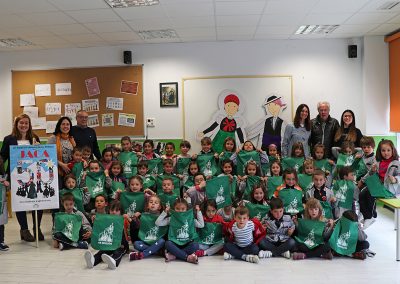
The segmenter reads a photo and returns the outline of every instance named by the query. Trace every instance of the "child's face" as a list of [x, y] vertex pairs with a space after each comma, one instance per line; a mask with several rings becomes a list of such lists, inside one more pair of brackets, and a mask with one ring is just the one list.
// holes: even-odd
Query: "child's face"
[[374, 149], [373, 147], [369, 145], [364, 145], [366, 146], [362, 146], [363, 153], [366, 155], [370, 155], [373, 151]]
[[324, 151], [323, 149], [319, 147], [320, 148], [316, 148], [315, 151], [315, 156], [317, 160], [322, 160], [324, 156]]
[[183, 212], [187, 211], [187, 207], [186, 204], [182, 203], [177, 203], [174, 207], [174, 211], [179, 212]]
[[313, 177], [313, 181], [314, 185], [318, 188], [321, 188], [325, 183], [325, 177], [322, 175], [314, 175]]
[[138, 179], [134, 178], [133, 180], [132, 178], [129, 184], [129, 187], [131, 192], [138, 192], [142, 189], [142, 185]]
[[281, 169], [279, 165], [275, 163], [271, 166], [271, 174], [274, 176], [279, 176]]
[[225, 214], [229, 215], [230, 214], [231, 214], [233, 206], [232, 208], [232, 205], [228, 205], [230, 206], [225, 206], [223, 209]]
[[254, 147], [252, 143], [250, 142], [245, 142], [243, 146], [243, 150], [246, 151], [253, 151], [254, 149]]
[[139, 175], [144, 176], [147, 174], [148, 168], [144, 166], [142, 166], [138, 168], [138, 171]]
[[202, 150], [204, 152], [209, 152], [211, 149], [211, 144], [206, 142], [201, 144]]
[[303, 150], [300, 148], [296, 148], [294, 152], [294, 155], [297, 157], [301, 157], [305, 154], [303, 154]]
[[304, 170], [305, 174], [310, 175], [314, 173], [314, 166], [312, 165], [306, 165], [304, 168]]
[[131, 151], [132, 145], [132, 143], [128, 140], [123, 140], [121, 143], [122, 150], [126, 152], [127, 152]]
[[344, 148], [346, 149], [342, 149], [344, 150], [343, 154], [348, 155], [352, 155], [353, 153], [352, 149], [349, 147]]
[[164, 173], [171, 174], [172, 174], [173, 170], [173, 165], [169, 163], [165, 164], [163, 167]]
[[162, 188], [164, 193], [171, 193], [173, 191], [174, 187], [173, 182], [170, 180], [163, 180], [162, 184]]
[[136, 152], [141, 152], [142, 150], [142, 146], [138, 143], [137, 143], [133, 146], [133, 150]]
[[143, 145], [143, 149], [144, 153], [149, 154], [153, 152], [153, 148], [150, 143], [146, 143]]
[[75, 151], [72, 156], [74, 162], [81, 162], [82, 160], [82, 152], [80, 151]]
[[182, 145], [180, 148], [180, 150], [183, 155], [187, 155], [190, 149], [190, 147], [189, 149], [186, 145]]
[[234, 145], [233, 141], [229, 140], [228, 139], [225, 143], [225, 150], [229, 152], [235, 151], [234, 150]]
[[262, 189], [263, 188], [258, 188], [254, 190], [253, 197], [256, 201], [262, 201], [264, 198], [264, 193]]
[[247, 166], [247, 172], [249, 176], [255, 176], [257, 171], [257, 169], [255, 165], [251, 164]]
[[215, 215], [217, 211], [217, 209], [215, 207], [211, 206], [207, 206], [206, 212], [206, 216], [209, 218], [213, 218]]
[[193, 175], [197, 173], [198, 173], [199, 170], [197, 165], [196, 164], [192, 164], [191, 166], [190, 164], [189, 170], [191, 175]]
[[105, 152], [103, 156], [103, 160], [106, 162], [111, 162], [113, 157], [112, 152]]
[[171, 145], [167, 145], [165, 148], [165, 152], [167, 156], [171, 156], [173, 155], [175, 150], [173, 146]]
[[194, 181], [195, 185], [200, 185], [201, 182], [205, 181], [204, 177], [201, 175], [197, 175], [196, 177], [195, 175]]
[[71, 189], [75, 188], [76, 184], [76, 180], [72, 178], [68, 178], [65, 182], [65, 184], [66, 188]]
[[346, 180], [351, 181], [355, 181], [355, 176], [353, 172], [349, 172], [351, 173], [348, 173], [348, 175], [344, 175], [343, 179]]
[[296, 185], [297, 182], [294, 174], [293, 173], [285, 175], [285, 184], [288, 186], [292, 186]]
[[230, 163], [225, 163], [223, 166], [223, 172], [228, 175], [229, 174], [233, 173], [232, 172], [232, 167]]
[[91, 163], [89, 167], [89, 171], [92, 172], [96, 173], [99, 172], [100, 172], [100, 167], [98, 163]]
[[380, 147], [381, 154], [384, 160], [385, 159], [390, 159], [392, 157], [393, 153], [393, 151], [390, 145], [388, 144], [381, 144], [381, 149]]
[[308, 208], [308, 212], [312, 220], [313, 219], [317, 219], [319, 214], [319, 208]]
[[116, 158], [118, 157], [119, 153], [119, 151], [115, 149], [113, 149], [112, 152], [113, 157]]
[[74, 201], [70, 200], [66, 200], [63, 202], [63, 206], [64, 208], [66, 213], [72, 213], [73, 211], [74, 205]]
[[162, 208], [161, 207], [160, 200], [156, 197], [150, 197], [148, 201], [148, 207], [149, 211], [153, 212], [158, 211]]
[[268, 146], [268, 152], [270, 156], [276, 156], [278, 152], [277, 149], [276, 145], [275, 145], [272, 144]]
[[237, 227], [240, 229], [244, 228], [249, 220], [249, 215], [247, 214], [242, 215], [236, 214], [235, 215], [235, 220], [237, 224]]
[[114, 176], [116, 176], [120, 174], [121, 172], [121, 167], [118, 165], [114, 165], [113, 167], [112, 165], [111, 171]]
[[89, 161], [91, 156], [91, 152], [89, 151], [84, 151], [82, 154], [82, 158], [87, 161]]
[[284, 211], [284, 209], [282, 208], [275, 208], [277, 209], [272, 209], [271, 212], [272, 216], [276, 219], [278, 220], [282, 218]]
[[120, 210], [116, 210], [114, 209], [109, 211], [110, 215], [121, 215], [121, 211]]
[[103, 196], [98, 196], [97, 198], [96, 196], [95, 203], [95, 208], [98, 210], [103, 210], [107, 205], [107, 203]]

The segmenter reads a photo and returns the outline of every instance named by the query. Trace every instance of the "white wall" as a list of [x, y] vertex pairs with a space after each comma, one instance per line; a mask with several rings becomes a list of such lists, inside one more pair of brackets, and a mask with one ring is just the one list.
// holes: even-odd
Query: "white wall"
[[[312, 117], [316, 116], [316, 103], [324, 99], [331, 103], [331, 114], [338, 119], [345, 108], [354, 109], [357, 125], [365, 132], [365, 112], [361, 105], [363, 98], [363, 75], [366, 80], [371, 76], [363, 70], [362, 58], [350, 59], [346, 56], [348, 41], [344, 39], [325, 39], [323, 40], [280, 40], [270, 41], [160, 44], [106, 47], [5, 53], [0, 53], [0, 94], [2, 101], [0, 115], [0, 138], [11, 132], [11, 70], [23, 70], [116, 65], [122, 65], [122, 50], [132, 50], [134, 64], [144, 64], [144, 107], [145, 117], [156, 117], [156, 127], [149, 129], [148, 138], [182, 138], [182, 99], [181, 92], [182, 78], [198, 76], [236, 75], [269, 75], [284, 74], [293, 76], [294, 96], [294, 104], [306, 103], [310, 106]], [[159, 109], [159, 82], [179, 82], [179, 108]], [[368, 122], [387, 126], [386, 118], [378, 112], [368, 116]], [[381, 76], [376, 78], [380, 88], [385, 88], [388, 80], [386, 71], [377, 69]], [[368, 93], [369, 105], [380, 105], [383, 109], [388, 107], [374, 94]], [[368, 58], [376, 56], [373, 51], [365, 53]], [[362, 47], [364, 41], [356, 40], [357, 44]], [[375, 51], [382, 52], [382, 48], [375, 49]], [[381, 63], [379, 69], [387, 66]], [[375, 38], [376, 43], [383, 39]]]

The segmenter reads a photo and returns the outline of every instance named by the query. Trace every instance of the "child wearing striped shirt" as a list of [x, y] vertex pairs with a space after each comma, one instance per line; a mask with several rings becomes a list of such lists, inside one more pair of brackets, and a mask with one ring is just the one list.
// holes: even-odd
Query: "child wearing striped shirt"
[[227, 233], [229, 237], [229, 241], [226, 242], [224, 246], [225, 253], [224, 254], [224, 259], [226, 260], [235, 258], [238, 259], [253, 263], [258, 263], [259, 259], [258, 255], [259, 251], [258, 245], [257, 245], [262, 238], [265, 237], [265, 230], [257, 219], [249, 219], [249, 212], [247, 208], [243, 206], [239, 206], [235, 211], [235, 219], [230, 222], [227, 227]]

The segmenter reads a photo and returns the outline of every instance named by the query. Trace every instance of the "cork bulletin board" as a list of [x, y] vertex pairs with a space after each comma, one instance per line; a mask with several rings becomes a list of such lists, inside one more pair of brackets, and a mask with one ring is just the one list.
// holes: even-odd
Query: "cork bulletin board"
[[[96, 130], [97, 136], [106, 138], [127, 136], [144, 136], [143, 99], [143, 81], [142, 66], [131, 66], [80, 68], [59, 69], [49, 70], [17, 71], [12, 71], [12, 93], [13, 103], [12, 110], [13, 118], [24, 112], [24, 107], [21, 103], [25, 104], [25, 110], [37, 108], [40, 123], [33, 122], [32, 125], [42, 125], [45, 119], [48, 126], [48, 131], [51, 125], [61, 117], [66, 115], [67, 109], [72, 104], [79, 104], [82, 110], [85, 106], [89, 117], [88, 125]], [[33, 130], [39, 137], [47, 137], [52, 135], [43, 128]], [[34, 97], [34, 105], [20, 95], [27, 95], [30, 100]], [[42, 86], [47, 87], [44, 93]], [[46, 96], [38, 96], [38, 94], [46, 94]]]

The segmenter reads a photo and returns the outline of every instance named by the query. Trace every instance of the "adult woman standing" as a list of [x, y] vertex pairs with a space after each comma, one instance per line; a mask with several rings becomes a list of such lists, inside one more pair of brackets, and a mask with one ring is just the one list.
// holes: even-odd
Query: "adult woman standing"
[[361, 129], [356, 128], [355, 123], [355, 116], [352, 110], [345, 110], [342, 114], [341, 118], [340, 127], [336, 132], [334, 138], [334, 147], [341, 147], [341, 146], [344, 141], [348, 141], [353, 142], [355, 147], [360, 147], [360, 141], [363, 135], [362, 134], [360, 130]]
[[309, 143], [309, 139], [311, 134], [311, 129], [310, 114], [309, 107], [305, 104], [300, 104], [297, 109], [295, 115], [293, 124], [289, 124], [286, 126], [284, 136], [282, 142], [282, 156], [284, 157], [291, 156], [291, 152], [293, 144], [300, 141], [303, 145], [305, 157], [310, 157]]
[[[33, 133], [32, 128], [31, 121], [29, 116], [25, 114], [21, 114], [16, 117], [13, 127], [12, 133], [4, 138], [1, 150], [1, 155], [4, 162], [9, 161], [10, 157], [10, 146], [15, 145], [34, 145], [40, 142], [38, 137]], [[35, 238], [30, 232], [28, 228], [27, 218], [26, 211], [16, 212], [17, 219], [20, 226], [20, 234], [21, 240], [24, 240], [28, 242], [34, 242]], [[44, 240], [44, 237], [40, 229], [40, 225], [42, 217], [43, 211], [38, 209], [37, 213], [38, 217], [38, 240]], [[36, 234], [36, 221], [34, 217], [34, 213], [32, 210], [33, 228], [34, 234]], [[9, 178], [10, 176], [10, 167], [8, 162], [7, 171]]]
[[56, 144], [57, 155], [59, 170], [59, 182], [62, 186], [63, 177], [71, 171], [68, 167], [68, 163], [72, 160], [72, 151], [76, 144], [73, 137], [70, 134], [70, 130], [72, 126], [72, 123], [69, 117], [61, 117], [58, 121], [52, 136], [50, 136], [47, 143], [50, 144]]

